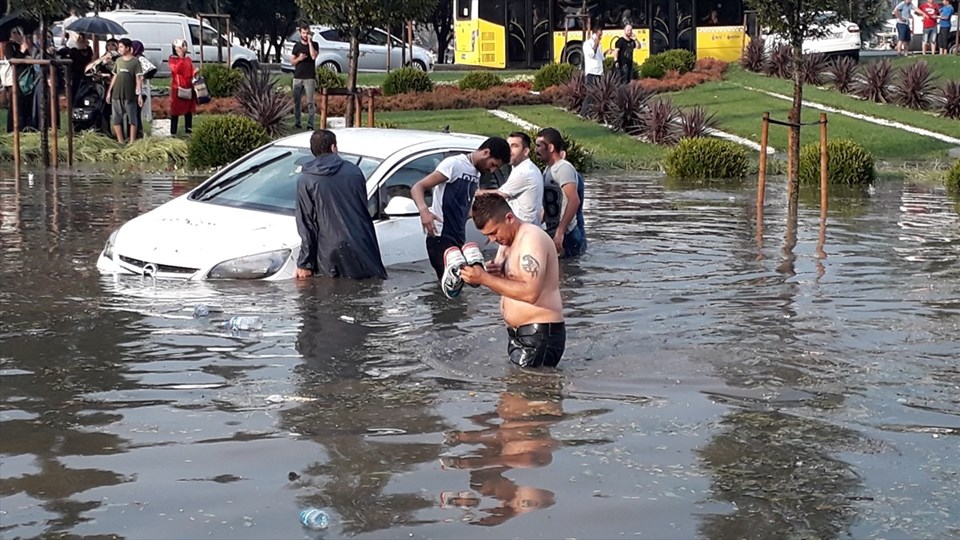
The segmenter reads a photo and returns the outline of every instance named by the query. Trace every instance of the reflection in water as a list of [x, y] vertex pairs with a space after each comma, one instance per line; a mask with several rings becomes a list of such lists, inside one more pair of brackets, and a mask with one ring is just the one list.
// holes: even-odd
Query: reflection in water
[[[465, 431], [449, 431], [444, 435], [447, 446], [469, 445], [473, 448], [461, 449], [459, 455], [441, 457], [443, 467], [450, 469], [470, 470], [470, 486], [478, 495], [473, 495], [468, 492], [444, 492], [441, 496], [441, 504], [466, 508], [469, 512], [468, 522], [476, 525], [497, 526], [519, 515], [554, 506], [555, 494], [549, 490], [518, 484], [506, 476], [510, 469], [544, 467], [551, 463], [559, 442], [550, 435], [550, 427], [563, 419], [562, 401], [558, 389], [541, 386], [537, 388], [509, 389], [502, 394], [494, 412], [472, 416], [467, 419], [481, 429]], [[483, 507], [481, 496], [496, 499], [496, 506]], [[482, 512], [484, 516], [475, 516], [474, 509]]]

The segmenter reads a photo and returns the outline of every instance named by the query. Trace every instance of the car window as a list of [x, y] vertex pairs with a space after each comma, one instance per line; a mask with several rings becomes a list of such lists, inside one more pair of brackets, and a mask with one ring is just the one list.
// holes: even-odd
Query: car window
[[320, 33], [320, 34], [325, 40], [333, 42], [337, 42], [344, 41], [340, 36], [340, 32], [335, 29], [331, 29]]
[[[280, 146], [270, 146], [233, 167], [215, 181], [196, 190], [190, 198], [194, 200], [229, 206], [293, 215], [296, 207], [296, 183], [304, 165], [314, 159], [309, 149]], [[367, 179], [380, 164], [380, 160], [340, 152], [340, 157], [359, 166]]]
[[[372, 197], [369, 205], [371, 214], [375, 217], [385, 209], [391, 198], [398, 196], [410, 198], [410, 192], [413, 185], [434, 171], [442, 160], [447, 157], [448, 153], [438, 152], [414, 158], [395, 170], [380, 186], [376, 194]], [[425, 194], [425, 201], [428, 206], [432, 203], [430, 194]]]
[[386, 33], [379, 30], [374, 29], [367, 33], [361, 43], [372, 45], [379, 46], [387, 46], [387, 37]]

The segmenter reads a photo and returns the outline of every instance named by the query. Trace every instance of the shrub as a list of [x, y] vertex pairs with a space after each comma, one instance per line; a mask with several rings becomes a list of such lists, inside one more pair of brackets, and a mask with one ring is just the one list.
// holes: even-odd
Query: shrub
[[584, 101], [584, 113], [585, 117], [607, 125], [612, 122], [614, 118], [613, 109], [615, 98], [618, 90], [621, 85], [619, 75], [613, 72], [603, 74], [598, 83], [586, 86]]
[[700, 106], [696, 106], [688, 110], [679, 112], [680, 128], [680, 137], [685, 138], [692, 138], [705, 137], [709, 131], [715, 129], [718, 124], [715, 113], [708, 113], [704, 107]]
[[744, 147], [730, 141], [707, 137], [682, 138], [676, 148], [669, 153], [665, 161], [665, 168], [668, 175], [674, 178], [683, 179], [741, 179], [748, 173], [748, 153]]
[[765, 42], [761, 38], [751, 39], [751, 40], [745, 49], [740, 61], [741, 66], [749, 71], [755, 72], [759, 73], [763, 71], [766, 60]]
[[195, 167], [202, 168], [217, 167], [231, 162], [262, 145], [266, 144], [270, 139], [265, 129], [259, 124], [250, 118], [234, 115], [225, 115], [205, 119], [195, 129], [189, 144], [189, 162]]
[[856, 79], [854, 86], [854, 93], [858, 96], [867, 100], [876, 102], [885, 103], [890, 102], [890, 84], [892, 80], [892, 72], [893, 68], [891, 62], [887, 59], [883, 59], [879, 61], [870, 63], [862, 69], [860, 74]]
[[243, 70], [229, 68], [222, 64], [210, 63], [206, 63], [200, 69], [200, 74], [205, 80], [210, 97], [226, 97], [233, 96], [245, 76]]
[[481, 90], [485, 90], [492, 87], [503, 85], [504, 83], [501, 77], [492, 72], [486, 71], [472, 71], [463, 77], [459, 82], [459, 86], [460, 90], [474, 89]]
[[552, 86], [559, 85], [568, 81], [577, 68], [571, 64], [565, 63], [552, 63], [544, 66], [537, 70], [535, 74], [532, 89], [536, 91], [541, 91]]
[[658, 55], [652, 55], [645, 60], [641, 66], [639, 73], [641, 78], [659, 79], [663, 78], [666, 73], [666, 69]]
[[277, 78], [267, 71], [262, 69], [251, 69], [241, 82], [236, 93], [236, 98], [239, 106], [244, 115], [252, 119], [262, 126], [270, 137], [277, 137], [283, 133], [283, 121], [293, 108], [291, 96], [277, 90]]
[[[568, 136], [564, 136], [563, 139], [566, 153], [565, 158], [579, 173], [584, 173], [592, 169], [594, 165], [594, 161], [592, 152], [581, 145], [574, 139]], [[545, 168], [545, 164], [540, 160], [539, 155], [535, 152], [531, 150], [530, 158], [537, 167], [541, 170]], [[537, 130], [526, 131], [532, 142], [536, 140]]]
[[[604, 72], [610, 72], [617, 71], [616, 65], [616, 59], [613, 57], [605, 57], [603, 63]], [[634, 61], [633, 64], [633, 75], [634, 79], [638, 78], [641, 70], [641, 66]]]
[[935, 98], [935, 88], [934, 84], [935, 76], [926, 61], [918, 61], [902, 68], [899, 81], [894, 85], [891, 98], [899, 105], [913, 109], [926, 110], [932, 108]]
[[960, 195], [960, 160], [957, 160], [947, 172], [946, 182], [947, 190], [954, 194]]
[[804, 83], [818, 86], [823, 84], [824, 75], [828, 67], [828, 62], [825, 56], [821, 53], [804, 54], [801, 58], [800, 66], [801, 76]]
[[938, 109], [940, 116], [952, 119], [960, 120], [960, 81], [956, 80], [951, 80], [946, 82], [945, 86], [940, 91], [938, 96]]
[[317, 90], [324, 89], [344, 88], [346, 84], [345, 78], [340, 74], [326, 68], [320, 67], [316, 69]]
[[559, 87], [558, 101], [561, 106], [570, 111], [579, 111], [584, 100], [586, 91], [585, 82], [582, 72], [578, 71], [574, 71], [568, 81], [562, 83]]
[[651, 103], [643, 115], [642, 136], [652, 143], [664, 145], [676, 144], [679, 139], [679, 129], [675, 122], [677, 118], [677, 113], [669, 98], [662, 98]]
[[857, 62], [852, 58], [848, 56], [843, 56], [837, 58], [830, 62], [827, 68], [827, 76], [835, 89], [843, 93], [847, 93], [851, 92], [857, 72]]
[[611, 110], [611, 125], [614, 129], [630, 135], [637, 135], [642, 131], [643, 115], [647, 108], [648, 102], [655, 92], [645, 89], [638, 81], [634, 81], [629, 84], [621, 85], [618, 89]]
[[433, 90], [434, 86], [433, 82], [426, 73], [416, 68], [410, 67], [403, 67], [390, 72], [386, 77], [382, 86], [383, 95], [390, 96], [404, 93], [419, 92], [429, 92]]
[[664, 77], [668, 71], [673, 70], [681, 75], [691, 71], [696, 67], [696, 58], [695, 53], [681, 49], [676, 49], [653, 55], [647, 58], [641, 66], [639, 72], [642, 78], [652, 78], [659, 79]]
[[789, 45], [779, 45], [772, 50], [768, 58], [763, 71], [768, 75], [787, 79], [791, 78], [792, 51]]
[[[828, 162], [828, 182], [832, 184], [853, 185], [871, 184], [875, 178], [874, 157], [856, 142], [848, 139], [834, 139], [827, 142]], [[805, 145], [801, 148], [799, 177], [801, 182], [813, 184], [818, 184], [820, 180], [820, 147], [818, 143]]]

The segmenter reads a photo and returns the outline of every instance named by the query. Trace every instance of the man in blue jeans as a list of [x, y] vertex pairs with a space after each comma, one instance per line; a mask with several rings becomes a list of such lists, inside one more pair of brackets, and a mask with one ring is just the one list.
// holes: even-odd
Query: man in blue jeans
[[[546, 166], [544, 170], [544, 226], [553, 239], [558, 253], [563, 258], [580, 256], [586, 251], [587, 245], [585, 234], [583, 211], [584, 189], [584, 179], [564, 157], [565, 144], [558, 130], [551, 128], [545, 128], [538, 133], [536, 140], [536, 151]], [[561, 192], [561, 207], [559, 213], [551, 209], [548, 199], [550, 191], [558, 187]]]
[[911, 39], [912, 17], [915, 13], [923, 18], [923, 13], [914, 6], [911, 0], [903, 0], [897, 4], [892, 13], [897, 21], [896, 26], [898, 37], [898, 41], [896, 50], [899, 55], [906, 56], [909, 52]]

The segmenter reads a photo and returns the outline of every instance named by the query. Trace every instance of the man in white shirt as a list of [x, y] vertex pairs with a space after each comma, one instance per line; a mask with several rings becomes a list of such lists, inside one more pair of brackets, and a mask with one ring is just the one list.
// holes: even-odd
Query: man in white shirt
[[523, 222], [531, 223], [539, 226], [541, 222], [543, 195], [543, 176], [541, 172], [529, 157], [532, 141], [526, 133], [520, 132], [512, 132], [507, 139], [510, 149], [510, 161], [512, 169], [505, 183], [495, 190], [481, 190], [481, 192], [497, 193], [506, 199], [514, 215]]
[[[584, 41], [583, 46], [584, 65], [585, 83], [587, 87], [598, 85], [604, 72], [603, 62], [605, 54], [609, 54], [612, 49], [604, 51], [601, 46], [602, 28], [599, 24], [595, 24], [589, 35], [588, 39]], [[584, 99], [579, 115], [584, 116], [592, 99], [588, 89], [586, 99]]]

